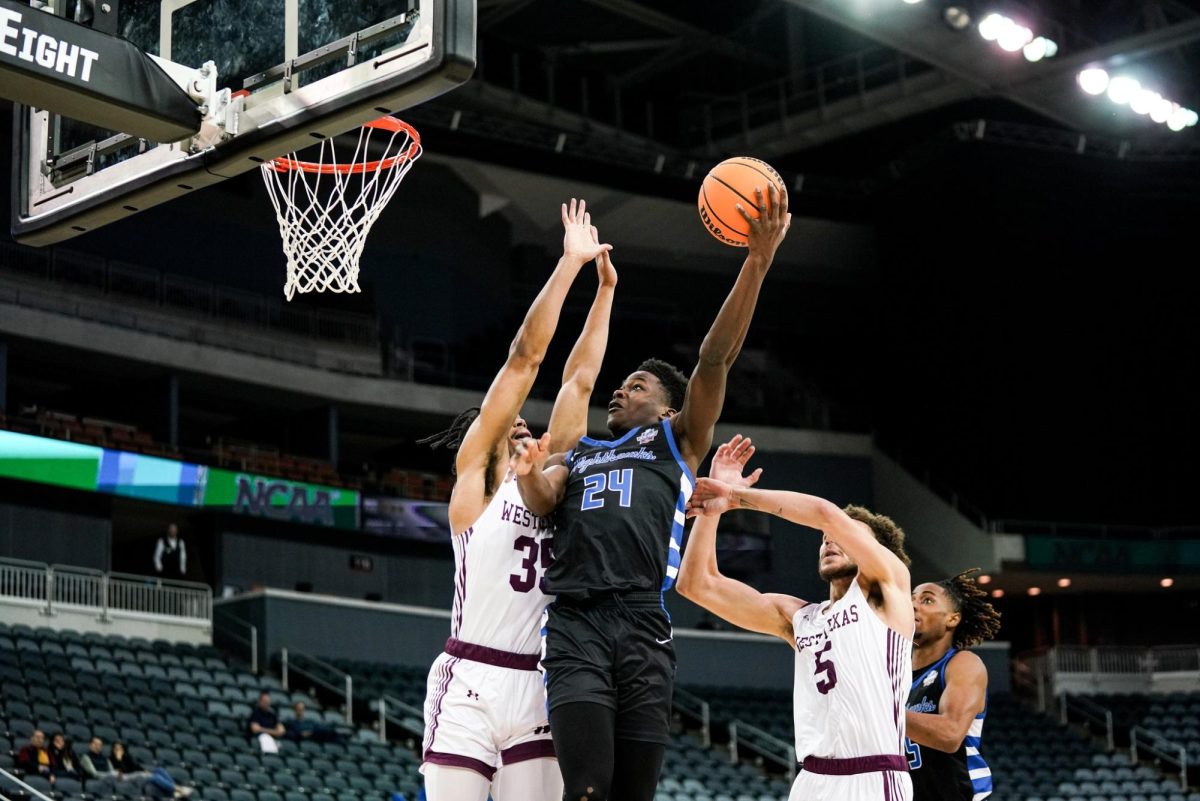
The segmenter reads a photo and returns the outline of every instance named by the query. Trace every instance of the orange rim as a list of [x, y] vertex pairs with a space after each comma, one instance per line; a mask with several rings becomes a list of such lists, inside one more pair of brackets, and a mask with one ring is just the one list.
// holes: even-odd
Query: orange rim
[[411, 140], [411, 144], [405, 152], [380, 160], [347, 164], [328, 163], [324, 164], [283, 157], [273, 159], [265, 165], [278, 172], [285, 172], [299, 170], [309, 173], [324, 174], [358, 174], [390, 169], [401, 163], [417, 157], [421, 150], [420, 134], [409, 124], [390, 116], [384, 116], [364, 124], [362, 127], [380, 129], [397, 133], [405, 133]]

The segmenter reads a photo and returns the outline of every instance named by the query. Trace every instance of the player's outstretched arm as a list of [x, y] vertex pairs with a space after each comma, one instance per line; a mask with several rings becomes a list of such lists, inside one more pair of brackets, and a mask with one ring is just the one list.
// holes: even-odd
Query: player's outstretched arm
[[546, 468], [547, 459], [550, 455], [549, 449], [551, 435], [547, 433], [537, 440], [518, 442], [516, 451], [509, 463], [509, 474], [516, 480], [525, 507], [538, 516], [548, 516], [556, 509], [565, 493], [568, 466], [560, 463]]
[[[572, 449], [587, 432], [588, 407], [606, 350], [611, 312], [618, 277], [609, 255], [605, 250], [596, 258], [598, 285], [596, 294], [581, 333], [568, 358], [564, 368], [562, 385], [556, 397], [548, 428], [551, 437], [550, 452], [556, 454]], [[592, 225], [591, 234], [594, 242], [599, 243], [597, 229]]]
[[977, 714], [983, 711], [986, 703], [987, 671], [981, 659], [975, 654], [968, 651], [960, 651], [951, 658], [945, 668], [945, 686], [936, 713], [906, 712], [907, 735], [911, 740], [921, 745], [949, 753], [956, 752], [969, 732]]
[[778, 191], [772, 182], [768, 196], [756, 189], [759, 219], [752, 218], [740, 205], [739, 210], [749, 226], [749, 253], [729, 294], [701, 345], [697, 364], [689, 381], [682, 408], [672, 422], [680, 442], [683, 458], [694, 471], [711, 447], [714, 427], [723, 406], [727, 375], [741, 348], [754, 312], [762, 283], [790, 224], [786, 190]]
[[[720, 513], [698, 515], [694, 523], [683, 556], [676, 588], [680, 594], [730, 623], [744, 629], [780, 637], [793, 645], [792, 618], [805, 602], [792, 596], [762, 593], [746, 584], [721, 574], [716, 557], [716, 537]], [[713, 459], [710, 475], [740, 486], [752, 486], [761, 474], [761, 468], [743, 478], [742, 471], [755, 450], [750, 440], [737, 435], [730, 442], [721, 445]]]
[[688, 505], [698, 512], [701, 508], [706, 512], [739, 508], [765, 512], [822, 532], [837, 544], [859, 568], [859, 581], [879, 587], [883, 597], [882, 617], [895, 631], [911, 634], [913, 626], [910, 574], [906, 565], [893, 553], [877, 541], [868, 525], [852, 518], [830, 501], [815, 496], [789, 491], [740, 488], [709, 478], [699, 479]]
[[529, 392], [557, 325], [562, 305], [570, 286], [583, 265], [612, 247], [594, 242], [585, 202], [572, 200], [570, 205], [562, 204], [561, 213], [564, 230], [563, 254], [550, 277], [532, 304], [510, 347], [506, 362], [494, 379], [481, 405], [479, 414], [468, 429], [457, 451], [456, 470], [458, 477], [449, 510], [452, 531], [461, 532], [476, 519], [494, 491], [505, 465], [501, 457], [500, 448]]

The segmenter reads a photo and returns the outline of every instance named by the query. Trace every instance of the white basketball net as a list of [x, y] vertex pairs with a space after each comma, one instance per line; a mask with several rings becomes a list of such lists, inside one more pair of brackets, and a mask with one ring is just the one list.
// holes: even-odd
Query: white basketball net
[[[300, 162], [294, 152], [261, 165], [261, 171], [278, 220], [287, 267], [284, 295], [290, 301], [295, 294], [314, 291], [359, 292], [358, 278], [360, 258], [370, 229], [422, 151], [419, 137], [413, 129], [390, 117], [362, 127], [351, 158], [339, 160], [332, 137], [321, 141], [317, 162]], [[387, 143], [377, 161], [371, 151], [372, 138], [376, 147]]]

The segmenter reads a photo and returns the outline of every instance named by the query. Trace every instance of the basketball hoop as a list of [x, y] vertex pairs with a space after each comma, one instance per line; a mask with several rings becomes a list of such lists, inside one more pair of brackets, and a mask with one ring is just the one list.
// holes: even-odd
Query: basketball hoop
[[[300, 161], [293, 152], [261, 165], [262, 175], [276, 213], [287, 263], [286, 298], [291, 301], [295, 293], [315, 291], [358, 292], [359, 261], [370, 229], [422, 151], [419, 133], [409, 125], [388, 115], [363, 125], [350, 160], [339, 162], [332, 137], [321, 141], [317, 162]], [[387, 139], [380, 158], [370, 161], [372, 140], [376, 146]]]

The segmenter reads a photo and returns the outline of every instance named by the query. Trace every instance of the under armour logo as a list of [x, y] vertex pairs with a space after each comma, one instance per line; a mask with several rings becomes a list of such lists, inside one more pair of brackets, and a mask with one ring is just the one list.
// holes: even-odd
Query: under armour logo
[[538, 735], [546, 734], [550, 733], [550, 725], [542, 726], [535, 727], [533, 734]]
[[480, 696], [478, 692], [471, 690], [467, 690], [467, 698], [478, 700]]

